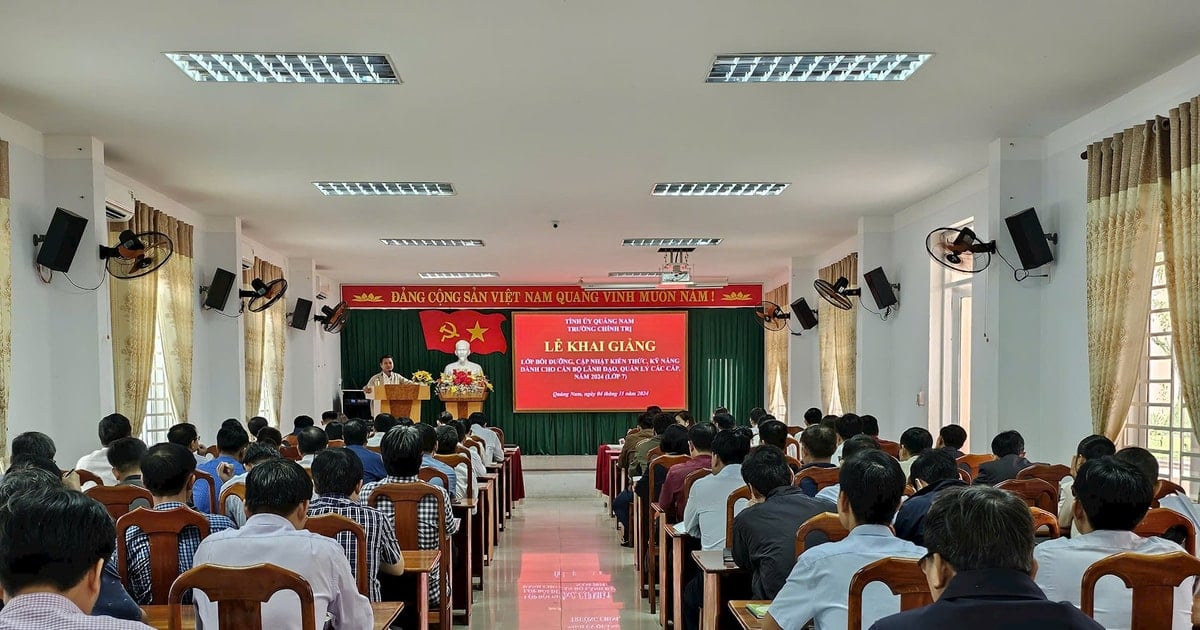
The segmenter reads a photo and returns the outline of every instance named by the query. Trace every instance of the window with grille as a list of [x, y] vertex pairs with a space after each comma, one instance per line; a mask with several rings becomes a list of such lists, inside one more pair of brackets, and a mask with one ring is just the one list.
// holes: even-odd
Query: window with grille
[[268, 315], [264, 317], [263, 328], [264, 347], [260, 388], [260, 402], [257, 415], [267, 419], [271, 426], [278, 426], [273, 400], [273, 376], [275, 369], [275, 324], [273, 318]]
[[176, 422], [176, 412], [167, 384], [167, 380], [161, 333], [156, 323], [155, 330], [154, 352], [151, 379], [141, 437], [144, 442], [149, 445], [167, 441], [167, 432]]
[[1182, 486], [1190, 496], [1200, 487], [1200, 458], [1190, 419], [1182, 399], [1182, 390], [1174, 356], [1170, 302], [1166, 284], [1166, 269], [1162, 250], [1156, 255], [1150, 299], [1149, 331], [1148, 344], [1126, 425], [1120, 438], [1122, 445], [1143, 447], [1153, 453], [1158, 460], [1161, 477], [1168, 478]]

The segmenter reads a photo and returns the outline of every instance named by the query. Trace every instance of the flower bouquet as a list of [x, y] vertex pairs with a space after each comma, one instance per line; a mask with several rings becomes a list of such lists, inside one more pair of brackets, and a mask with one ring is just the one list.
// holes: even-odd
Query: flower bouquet
[[427, 385], [432, 384], [434, 380], [430, 372], [422, 370], [420, 370], [413, 373], [411, 378], [414, 382]]
[[470, 396], [483, 395], [493, 390], [493, 386], [484, 374], [475, 374], [461, 370], [455, 370], [448, 374], [442, 374], [436, 384], [435, 388], [439, 397], [456, 396]]

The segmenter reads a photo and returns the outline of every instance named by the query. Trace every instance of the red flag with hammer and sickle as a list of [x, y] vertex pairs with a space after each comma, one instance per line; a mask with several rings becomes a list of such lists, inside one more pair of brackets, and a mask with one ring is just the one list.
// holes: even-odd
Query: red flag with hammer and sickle
[[446, 312], [430, 310], [422, 310], [419, 314], [427, 348], [453, 354], [457, 341], [469, 341], [472, 354], [507, 353], [507, 344], [501, 325], [507, 319], [502, 313], [482, 314], [475, 311], [458, 311]]

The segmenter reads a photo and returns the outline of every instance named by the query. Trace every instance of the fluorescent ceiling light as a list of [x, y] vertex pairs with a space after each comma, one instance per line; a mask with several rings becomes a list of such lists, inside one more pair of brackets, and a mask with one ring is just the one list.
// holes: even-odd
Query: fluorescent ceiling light
[[650, 193], [654, 196], [778, 196], [791, 184], [778, 182], [674, 182], [672, 183], [656, 183]]
[[457, 194], [451, 183], [435, 182], [363, 182], [341, 181], [318, 181], [313, 183], [325, 196], [451, 196]]
[[437, 239], [415, 238], [384, 238], [380, 241], [385, 245], [392, 246], [442, 247], [480, 247], [484, 246], [484, 242], [479, 239], [465, 239], [453, 238]]
[[379, 54], [301, 53], [212, 52], [175, 51], [163, 54], [193, 80], [200, 82], [256, 83], [359, 84], [397, 84], [401, 82], [387, 57]]
[[637, 271], [615, 272], [609, 272], [607, 277], [614, 278], [657, 278], [661, 276], [662, 273], [660, 269], [659, 271]]
[[623, 240], [623, 246], [656, 247], [666, 247], [670, 248], [683, 247], [715, 246], [720, 244], [723, 239], [719, 238], [688, 238], [678, 237], [676, 238], [629, 238]]
[[418, 274], [421, 279], [467, 279], [490, 278], [499, 278], [499, 272], [421, 272]]
[[933, 54], [921, 53], [753, 53], [717, 56], [706, 79], [706, 83], [785, 82], [850, 82], [873, 81], [902, 81], [907, 79]]
[[665, 283], [658, 281], [637, 282], [633, 281], [617, 282], [591, 281], [581, 281], [580, 285], [583, 290], [588, 291], [646, 290], [679, 289], [698, 289], [723, 288], [728, 285], [728, 277], [706, 277], [702, 278], [694, 278], [691, 282], [675, 283]]

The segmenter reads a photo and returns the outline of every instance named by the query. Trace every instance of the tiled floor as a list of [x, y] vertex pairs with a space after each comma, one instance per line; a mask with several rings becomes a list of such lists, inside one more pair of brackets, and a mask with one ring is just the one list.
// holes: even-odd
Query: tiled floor
[[517, 510], [508, 530], [501, 535], [496, 562], [486, 569], [486, 590], [477, 594], [471, 626], [479, 629], [604, 630], [613, 629], [636, 630], [658, 628], [657, 616], [649, 614], [647, 604], [636, 596], [631, 550], [618, 546], [613, 519], [607, 517], [601, 497], [584, 499], [526, 499]]

